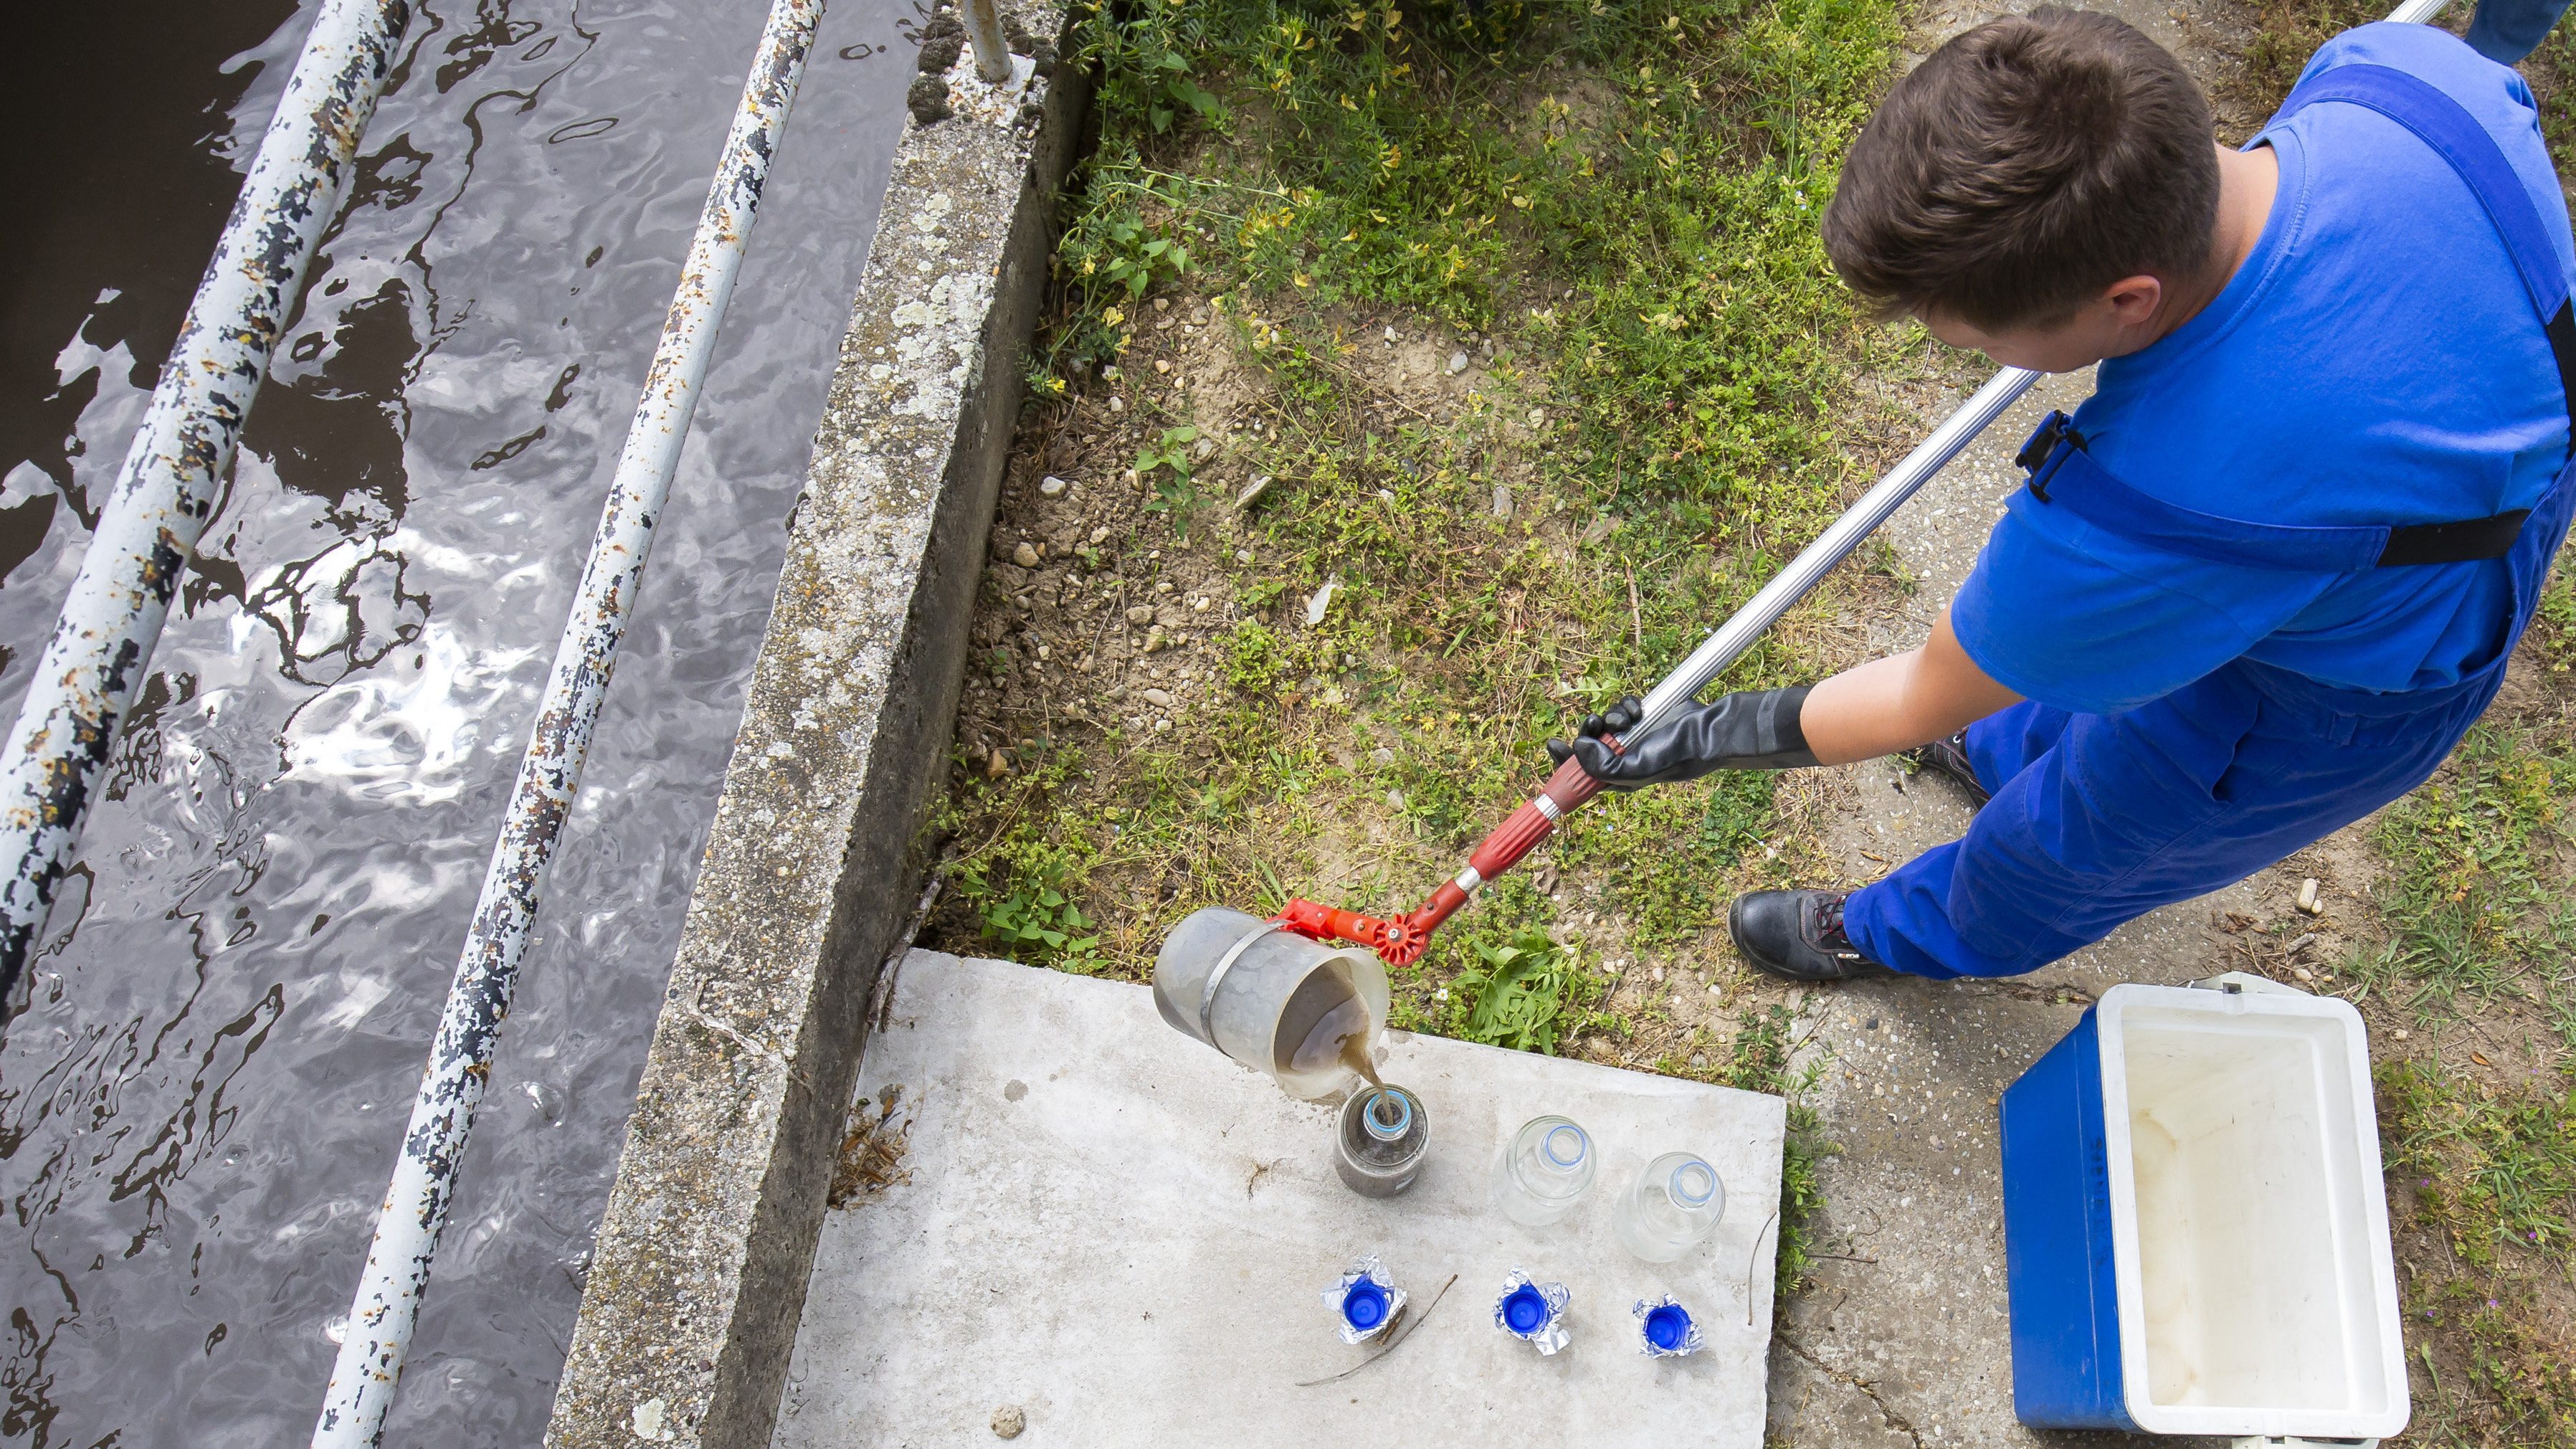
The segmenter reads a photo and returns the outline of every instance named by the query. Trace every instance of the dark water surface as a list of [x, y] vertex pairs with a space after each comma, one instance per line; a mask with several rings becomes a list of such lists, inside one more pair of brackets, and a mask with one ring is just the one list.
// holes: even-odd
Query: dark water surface
[[[428, 0], [365, 142], [362, 172], [254, 410], [232, 487], [184, 589], [0, 1057], [0, 1287], [7, 1295], [0, 1443], [73, 1446], [282, 1445], [306, 1437], [560, 622], [767, 5], [761, 0]], [[451, 1446], [536, 1443], [783, 549], [785, 526], [886, 174], [911, 56], [904, 0], [840, 0], [813, 55], [690, 440], [480, 1122], [387, 1443]], [[273, 0], [145, 0], [118, 6], [33, 5], [12, 15], [12, 85], [0, 93], [12, 215], [0, 238], [0, 700], [11, 713], [314, 8]]]

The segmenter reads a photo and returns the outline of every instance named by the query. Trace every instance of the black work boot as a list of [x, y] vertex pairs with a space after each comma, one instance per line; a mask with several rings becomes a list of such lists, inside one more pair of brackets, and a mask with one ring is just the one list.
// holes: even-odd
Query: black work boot
[[1990, 793], [1979, 781], [1965, 747], [1965, 729], [1952, 736], [1900, 752], [1898, 757], [1918, 770], [1927, 769], [1959, 784], [1970, 796], [1973, 804], [1981, 806], [1991, 798]]
[[1739, 896], [1730, 904], [1729, 931], [1738, 951], [1762, 971], [1797, 982], [1824, 982], [1895, 975], [1891, 969], [1864, 956], [1844, 931], [1842, 917], [1848, 892], [1802, 889], [1758, 891]]

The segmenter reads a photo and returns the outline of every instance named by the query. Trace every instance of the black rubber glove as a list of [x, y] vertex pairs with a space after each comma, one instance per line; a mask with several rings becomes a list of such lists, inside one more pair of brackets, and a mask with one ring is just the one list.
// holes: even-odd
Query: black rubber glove
[[[1584, 718], [1573, 741], [1549, 741], [1548, 752], [1559, 765], [1570, 756], [1608, 788], [1618, 790], [1691, 780], [1720, 769], [1763, 770], [1817, 765], [1800, 725], [1800, 713], [1810, 685], [1769, 691], [1730, 693], [1711, 704], [1686, 706], [1638, 742], [1625, 738], [1642, 716], [1642, 702], [1632, 695], [1603, 713]], [[1627, 753], [1614, 753], [1600, 738], [1605, 733], [1619, 738]]]

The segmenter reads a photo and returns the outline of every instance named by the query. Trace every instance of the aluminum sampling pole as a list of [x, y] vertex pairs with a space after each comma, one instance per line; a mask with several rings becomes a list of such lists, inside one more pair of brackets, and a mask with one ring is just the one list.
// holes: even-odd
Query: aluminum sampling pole
[[428, 1279], [474, 1110], [480, 1101], [560, 833], [574, 799], [594, 726], [721, 322], [823, 7], [823, 0], [773, 0], [609, 492], [491, 860], [381, 1213], [312, 1442], [316, 1449], [377, 1445]]
[[0, 754], [0, 849], [9, 863], [0, 888], [0, 1000], [13, 988], [79, 840], [95, 785], [149, 662], [179, 579], [212, 512], [221, 481], [231, 467], [239, 434], [323, 230], [336, 213], [353, 158], [412, 10], [411, 0], [324, 0], [198, 288]]

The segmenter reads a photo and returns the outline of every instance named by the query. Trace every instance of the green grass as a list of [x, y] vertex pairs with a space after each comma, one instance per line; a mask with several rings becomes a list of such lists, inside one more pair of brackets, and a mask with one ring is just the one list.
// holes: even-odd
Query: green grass
[[2567, 1352], [2563, 1306], [2553, 1323], [2542, 1297], [2565, 1288], [2576, 1231], [2576, 1098], [2567, 1079], [2521, 1091], [2500, 1090], [2435, 1065], [2401, 1061], [2383, 1064], [2377, 1072], [2390, 1175], [2411, 1188], [2418, 1224], [2441, 1236], [2451, 1248], [2448, 1269], [2411, 1278], [2405, 1302], [2417, 1360], [2432, 1393], [2412, 1437], [2451, 1444], [2565, 1446], [2576, 1444], [2576, 1365]]
[[[1854, 384], [1922, 370], [1921, 334], [1864, 324], [1826, 265], [1816, 226], [1839, 157], [1895, 63], [1904, 10], [1892, 0], [1508, 0], [1357, 9], [1255, 0], [1131, 0], [1083, 19], [1085, 58], [1101, 67], [1102, 135], [1067, 216], [1030, 384], [1088, 432], [1092, 487], [1129, 468], [1140, 513], [1122, 536], [1078, 549], [1064, 593], [1104, 619], [1101, 678], [1066, 677], [1010, 724], [1012, 768], [991, 778], [970, 757], [936, 812], [955, 895], [940, 929], [1066, 969], [1142, 979], [1169, 925], [1209, 902], [1272, 911], [1296, 894], [1379, 912], [1409, 908], [1546, 775], [1542, 744], [1581, 713], [1648, 686], [1867, 483], [1895, 416]], [[1781, 1014], [1742, 1017], [1725, 1043], [1678, 1022], [1647, 958], [1735, 981], [1733, 963], [1704, 949], [1733, 890], [1820, 863], [1764, 776], [1604, 799], [1443, 931], [1421, 963], [1391, 972], [1394, 1024], [1523, 1050], [1585, 1054], [1791, 1097], [1779, 1264], [1784, 1292], [1806, 1281], [1823, 1143]], [[1222, 624], [1178, 633], [1150, 662], [1203, 670], [1214, 694], [1171, 734], [1139, 733], [1080, 706], [1120, 670], [1136, 671], [1104, 599], [1170, 575], [1195, 589], [1213, 568]], [[1258, 378], [1261, 428], [1195, 412], [1195, 392], [1154, 386], [1155, 319], [1200, 311]], [[1372, 382], [1381, 327], [1480, 334], [1478, 390], [1426, 409]], [[1832, 662], [1811, 626], [1885, 571], [1834, 584], [1736, 668], [1738, 686], [1813, 678]], [[1227, 497], [1253, 474], [1275, 480], [1260, 512], [1236, 522]], [[1124, 414], [1106, 416], [1098, 396], [1107, 368], [1122, 371]], [[1018, 677], [1031, 662], [992, 645], [990, 678]], [[1320, 624], [1305, 623], [1305, 602], [1330, 580], [1336, 591]]]
[[[1233, 703], [1193, 740], [1058, 737], [1046, 771], [959, 789], [940, 823], [966, 845], [957, 884], [993, 939], [1025, 944], [1030, 906], [1056, 894], [1098, 932], [1101, 969], [1141, 975], [1160, 927], [1193, 904], [1308, 888], [1325, 858], [1349, 856], [1358, 822], [1387, 817], [1373, 868], [1338, 887], [1364, 908], [1408, 905], [1544, 773], [1539, 745], [1574, 715], [1649, 684], [1820, 526], [1871, 470], [1850, 447], [1878, 421], [1851, 393], [1860, 368], [1909, 369], [1917, 338], [1861, 325], [1825, 263], [1815, 225], [1837, 158], [1893, 63], [1899, 10], [1882, 0], [1696, 0], [1676, 5], [1486, 4], [1474, 10], [1317, 9], [1252, 0], [1142, 0], [1084, 22], [1090, 56], [1103, 67], [1103, 136], [1058, 253], [1054, 315], [1032, 368], [1041, 395], [1075, 396], [1096, 369], [1133, 361], [1152, 298], [1202, 299], [1268, 383], [1266, 434], [1235, 440], [1242, 470], [1278, 480], [1229, 585], [1242, 620], [1209, 642]], [[1631, 949], [1686, 944], [1714, 924], [1734, 883], [1787, 866], [1766, 778], [1624, 799], [1579, 818], [1550, 849]], [[1495, 343], [1485, 389], [1449, 415], [1393, 417], [1353, 365], [1369, 318], [1388, 313], [1482, 331]], [[1182, 396], [1136, 398], [1131, 464], [1169, 530], [1128, 544], [1201, 544], [1209, 511], [1190, 447], [1207, 425]], [[1526, 926], [1553, 924], [1542, 901], [1479, 937], [1462, 931], [1438, 945], [1411, 1008]], [[1814, 675], [1814, 653], [1774, 639], [1738, 668], [1744, 684]], [[1303, 627], [1300, 605], [1329, 579], [1338, 591], [1321, 627]], [[1513, 485], [1514, 516], [1490, 516], [1496, 481]], [[1091, 932], [1060, 919], [1040, 925], [1078, 942]]]
[[2560, 801], [2576, 782], [2576, 755], [2542, 733], [2486, 725], [2471, 733], [2446, 777], [2420, 789], [2383, 816], [2371, 835], [2389, 870], [2373, 891], [2386, 939], [2354, 960], [2348, 973], [2364, 990], [2393, 993], [2407, 1008], [2446, 1007], [2463, 991], [2487, 996], [2506, 989], [2536, 996], [2548, 991], [2576, 936], [2576, 901], [2569, 900], [2556, 854], [2564, 842]]

